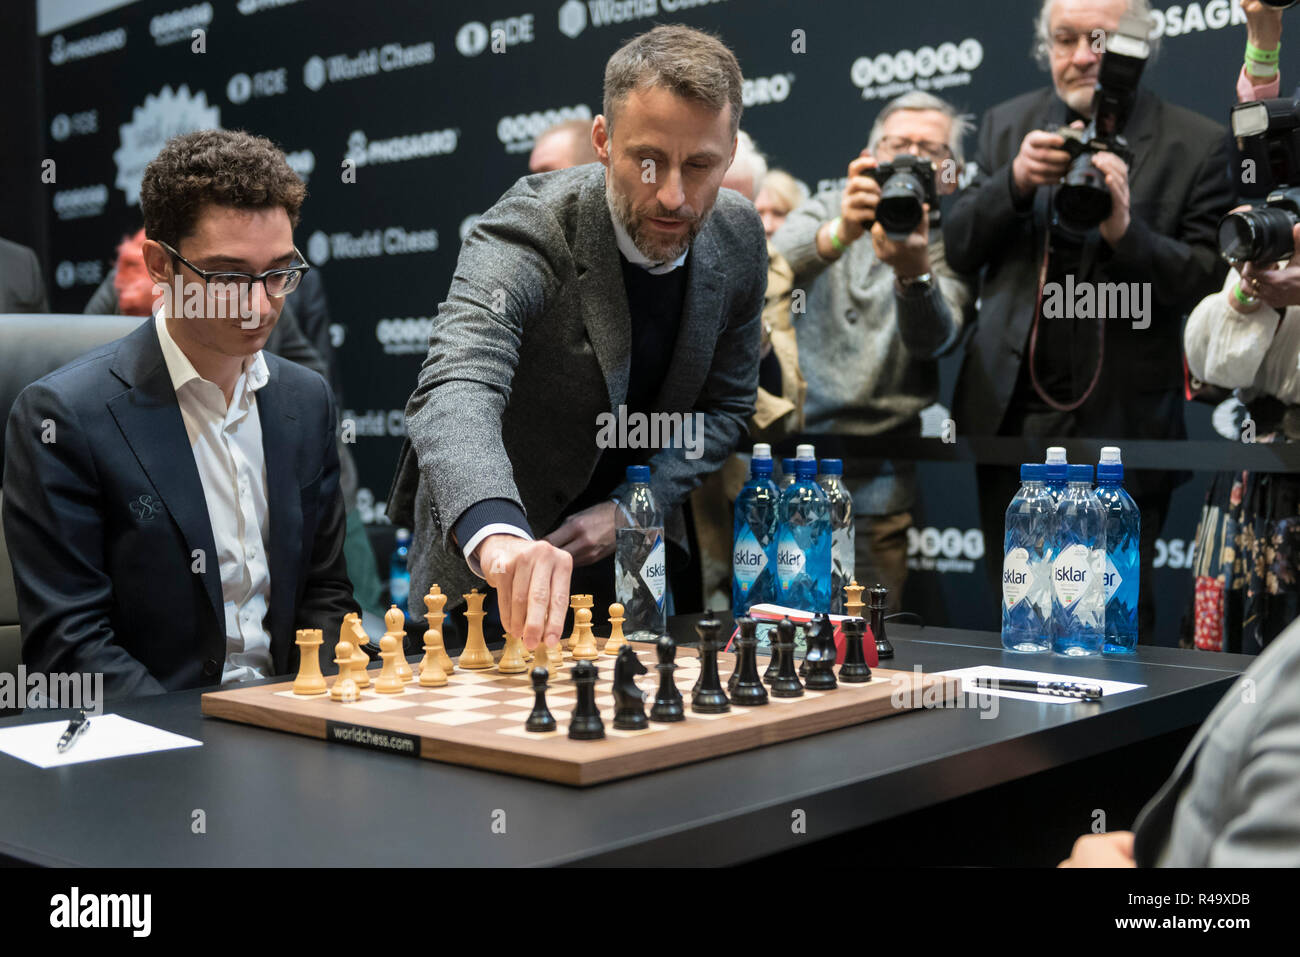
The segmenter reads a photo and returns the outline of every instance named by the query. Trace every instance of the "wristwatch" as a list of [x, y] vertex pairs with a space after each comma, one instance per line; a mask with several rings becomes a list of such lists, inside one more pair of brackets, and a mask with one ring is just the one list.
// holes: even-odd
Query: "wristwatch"
[[909, 293], [915, 290], [919, 290], [926, 293], [933, 285], [933, 276], [929, 271], [918, 276], [910, 277], [896, 277], [896, 285], [900, 293]]

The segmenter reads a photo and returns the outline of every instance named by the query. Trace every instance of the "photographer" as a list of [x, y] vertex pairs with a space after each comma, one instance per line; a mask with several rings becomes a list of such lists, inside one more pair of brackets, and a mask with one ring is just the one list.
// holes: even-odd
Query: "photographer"
[[[930, 203], [923, 203], [904, 234], [891, 239], [879, 217], [885, 166], [897, 164], [896, 177], [916, 158], [927, 160], [940, 175], [934, 192], [951, 192], [962, 161], [962, 138], [968, 123], [951, 105], [932, 95], [913, 91], [886, 104], [871, 130], [868, 148], [848, 164], [848, 184], [842, 192], [826, 191], [797, 206], [771, 240], [793, 269], [795, 287], [806, 290], [806, 315], [794, 315], [800, 368], [808, 385], [804, 408], [806, 431], [867, 435], [920, 434], [920, 411], [938, 399], [937, 357], [956, 342], [973, 297], [970, 285], [947, 265], [941, 233], [930, 225]], [[863, 468], [855, 464], [845, 482], [853, 496], [855, 523], [855, 576], [859, 582], [881, 582], [889, 586], [891, 607], [897, 609], [906, 575], [906, 537], [914, 495], [914, 465], [909, 462], [875, 461]]]
[[[1094, 228], [1083, 228], [1058, 212], [1059, 184], [1074, 161], [1059, 128], [1081, 132], [1091, 115], [1105, 50], [1127, 13], [1142, 22], [1121, 38], [1141, 48], [1150, 16], [1146, 0], [1045, 0], [1037, 24], [1039, 62], [1051, 69], [1052, 86], [1014, 98], [987, 111], [980, 131], [976, 178], [957, 200], [943, 227], [949, 260], [959, 272], [982, 272], [980, 312], [955, 389], [953, 413], [958, 434], [1021, 436], [1028, 438], [1183, 439], [1181, 317], [1221, 282], [1225, 267], [1218, 254], [1215, 226], [1233, 202], [1228, 140], [1223, 127], [1141, 89], [1107, 89], [1108, 103], [1123, 99], [1128, 110], [1123, 132], [1132, 155], [1131, 167], [1111, 151], [1085, 152], [1079, 163], [1091, 163], [1094, 187], [1110, 210]], [[1150, 569], [1173, 487], [1186, 475], [1134, 470], [1125, 482], [1141, 511], [1140, 637], [1152, 641], [1154, 624]], [[977, 467], [990, 585], [998, 595], [1004, 509], [1019, 485], [1014, 468]], [[1120, 316], [1077, 315], [1073, 309], [1046, 317], [1044, 289], [1098, 289], [1100, 283], [1122, 283], [1142, 309]]]

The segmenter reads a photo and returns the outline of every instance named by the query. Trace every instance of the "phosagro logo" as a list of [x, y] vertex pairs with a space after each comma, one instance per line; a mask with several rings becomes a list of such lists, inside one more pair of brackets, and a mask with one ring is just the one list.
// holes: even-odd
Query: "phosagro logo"
[[850, 73], [853, 84], [861, 88], [863, 99], [889, 98], [915, 90], [936, 92], [945, 88], [971, 84], [971, 73], [982, 64], [984, 50], [979, 40], [968, 38], [959, 43], [945, 42], [936, 47], [924, 46], [914, 50], [901, 50], [894, 53], [881, 53], [872, 57], [862, 56], [853, 62]]
[[742, 87], [742, 100], [745, 108], [766, 104], [783, 102], [788, 98], [795, 76], [792, 72], [773, 76], [744, 79]]
[[238, 73], [231, 77], [226, 88], [228, 101], [235, 104], [242, 104], [254, 97], [265, 97], [288, 93], [287, 68], [279, 68], [250, 75], [246, 73]]
[[164, 46], [191, 38], [193, 29], [208, 27], [213, 18], [213, 9], [211, 3], [207, 2], [155, 16], [150, 20], [149, 31], [157, 46]]
[[127, 34], [125, 28], [119, 28], [69, 42], [60, 34], [55, 35], [51, 42], [50, 62], [57, 67], [66, 62], [88, 58], [112, 51], [122, 49], [126, 46]]
[[116, 187], [123, 190], [128, 207], [137, 204], [144, 169], [158, 154], [167, 140], [175, 136], [197, 130], [221, 128], [220, 107], [208, 105], [205, 92], [201, 91], [191, 95], [187, 85], [182, 85], [174, 93], [170, 86], [164, 86], [158, 95], [147, 95], [143, 104], [134, 108], [131, 121], [120, 126], [121, 146], [112, 154], [117, 167]]
[[407, 46], [397, 43], [392, 43], [362, 51], [354, 56], [343, 54], [332, 55], [327, 58], [313, 56], [307, 60], [304, 66], [304, 83], [310, 90], [319, 91], [327, 82], [336, 83], [431, 64], [436, 57], [432, 40]]
[[320, 231], [313, 233], [308, 241], [308, 261], [321, 266], [331, 259], [361, 259], [381, 256], [431, 252], [436, 251], [439, 246], [437, 229], [409, 231], [398, 225], [381, 230], [375, 229], [366, 231], [359, 235], [342, 232], [327, 235]]
[[1155, 554], [1152, 564], [1152, 568], [1160, 568], [1183, 569], [1192, 567], [1195, 556], [1195, 541], [1175, 539], [1169, 540], [1157, 539], [1155, 543]]
[[408, 355], [415, 354], [424, 355], [427, 351], [433, 321], [433, 317], [414, 317], [410, 318], [387, 318], [379, 320], [375, 329], [376, 336], [386, 355]]
[[458, 146], [459, 129], [447, 129], [411, 134], [375, 141], [369, 141], [364, 131], [357, 130], [349, 134], [345, 157], [352, 160], [357, 167], [452, 154]]
[[68, 220], [98, 216], [103, 212], [108, 199], [108, 188], [104, 183], [56, 192], [53, 197], [53, 207], [60, 220]]
[[590, 108], [585, 103], [574, 106], [503, 117], [497, 122], [497, 134], [507, 153], [516, 153], [531, 150], [536, 137], [549, 128], [562, 122], [574, 119], [591, 120], [592, 116]]
[[985, 553], [985, 544], [981, 529], [969, 529], [964, 531], [952, 527], [941, 530], [933, 527], [919, 528], [912, 527], [907, 530], [908, 542], [908, 568], [913, 570], [972, 573], [975, 561], [983, 557]]
[[491, 42], [494, 52], [520, 44], [533, 42], [535, 38], [534, 14], [529, 13], [520, 16], [510, 17], [494, 21], [488, 26], [479, 21], [472, 21], [465, 24], [458, 31], [455, 40], [456, 49], [465, 57], [474, 57], [485, 51]]
[[73, 886], [68, 894], [56, 894], [50, 898], [51, 910], [49, 921], [52, 928], [72, 929], [81, 928], [130, 928], [134, 937], [148, 937], [151, 932], [151, 894], [82, 894], [77, 886]]
[[1246, 23], [1246, 16], [1238, 3], [1227, 0], [1211, 0], [1204, 4], [1197, 2], [1151, 10], [1153, 25], [1149, 37], [1171, 37], [1209, 30], [1219, 30], [1227, 27]]

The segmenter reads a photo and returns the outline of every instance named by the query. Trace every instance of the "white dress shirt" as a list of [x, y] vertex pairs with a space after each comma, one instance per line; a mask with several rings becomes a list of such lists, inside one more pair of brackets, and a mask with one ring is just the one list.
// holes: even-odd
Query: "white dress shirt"
[[263, 624], [270, 601], [268, 488], [260, 422], [255, 393], [267, 383], [270, 373], [260, 350], [246, 362], [228, 407], [221, 387], [201, 377], [169, 333], [162, 311], [156, 316], [156, 327], [164, 359], [174, 388], [203, 490], [219, 563], [225, 618], [226, 651], [222, 684], [265, 677], [273, 673], [270, 637]]
[[[655, 263], [640, 251], [611, 209], [610, 214], [619, 250], [628, 261], [655, 275], [663, 274], [684, 265], [689, 249], [674, 260]], [[473, 556], [474, 551], [485, 538], [494, 534], [506, 534], [532, 541], [532, 537], [523, 529], [507, 523], [491, 523], [478, 530], [461, 549], [472, 572], [479, 577], [484, 577], [479, 563]]]

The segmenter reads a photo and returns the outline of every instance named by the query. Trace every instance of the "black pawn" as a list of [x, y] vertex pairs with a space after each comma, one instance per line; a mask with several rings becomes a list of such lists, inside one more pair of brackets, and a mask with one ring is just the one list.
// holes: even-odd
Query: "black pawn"
[[802, 696], [805, 690], [797, 674], [794, 659], [794, 624], [787, 616], [778, 624], [775, 651], [778, 662], [778, 672], [771, 682], [771, 692], [774, 697], [785, 698]]
[[739, 620], [740, 632], [736, 640], [738, 655], [733, 676], [736, 680], [731, 689], [731, 699], [737, 705], [750, 707], [768, 704], [768, 693], [758, 675], [756, 654], [757, 640], [755, 633], [756, 622], [746, 617]]
[[693, 692], [692, 710], [699, 713], [723, 713], [730, 710], [730, 704], [726, 692], [722, 689], [718, 669], [717, 659], [720, 643], [719, 634], [722, 626], [716, 619], [706, 618], [698, 622], [696, 628], [699, 638], [701, 666], [700, 678]]
[[[770, 685], [779, 671], [779, 663], [780, 657], [777, 642], [777, 636], [770, 630], [768, 634], [769, 648], [769, 662], [763, 676], [763, 682]], [[780, 628], [789, 626], [793, 635], [793, 624], [788, 618], [784, 618], [777, 626], [778, 633]]]
[[839, 671], [839, 680], [848, 683], [862, 683], [870, 681], [872, 676], [870, 668], [866, 661], [863, 645], [866, 623], [863, 618], [847, 618], [842, 623], [841, 628], [845, 638], [845, 660]]
[[656, 697], [649, 715], [650, 720], [662, 723], [684, 721], [685, 717], [683, 698], [675, 683], [674, 673], [678, 666], [675, 663], [676, 646], [674, 640], [668, 635], [664, 635], [658, 640], [656, 648], [658, 659], [656, 668], [660, 676], [660, 682]]
[[549, 674], [547, 668], [539, 666], [533, 669], [531, 673], [532, 684], [535, 694], [535, 703], [533, 709], [525, 723], [525, 730], [531, 732], [548, 732], [557, 730], [557, 722], [549, 710], [545, 700]]
[[740, 674], [740, 661], [739, 652], [741, 638], [747, 636], [754, 641], [755, 648], [757, 644], [756, 632], [757, 622], [747, 616], [742, 616], [737, 622], [739, 632], [735, 641], [737, 653], [728, 682], [727, 689], [728, 694], [734, 697]]
[[870, 626], [876, 646], [879, 661], [894, 658], [894, 650], [886, 634], [885, 623], [885, 617], [888, 589], [883, 584], [877, 584], [869, 590]]
[[809, 634], [805, 659], [807, 670], [805, 685], [809, 690], [823, 691], [833, 690], [838, 686], [834, 670], [837, 654], [834, 639], [834, 625], [824, 613], [815, 617]]
[[582, 660], [572, 667], [572, 679], [577, 688], [577, 698], [567, 734], [571, 739], [582, 740], [601, 739], [605, 737], [604, 725], [595, 702], [595, 686], [598, 675], [598, 669], [588, 661]]

